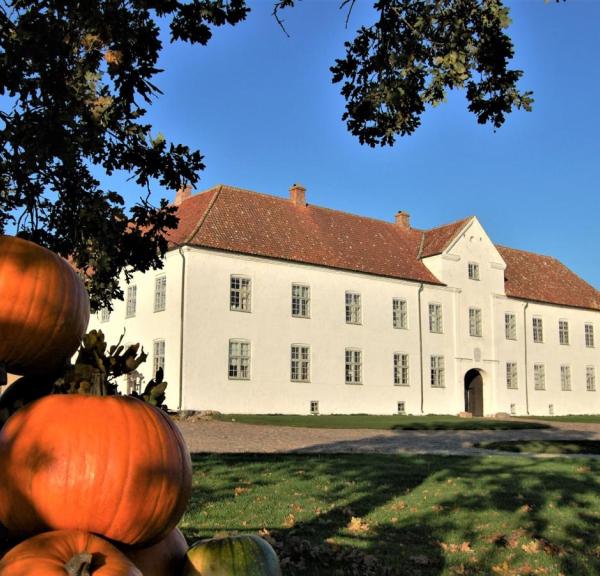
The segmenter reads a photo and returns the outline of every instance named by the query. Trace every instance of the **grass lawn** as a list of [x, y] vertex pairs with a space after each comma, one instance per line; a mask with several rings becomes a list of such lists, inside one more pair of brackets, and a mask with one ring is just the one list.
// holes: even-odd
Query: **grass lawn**
[[555, 441], [508, 441], [482, 442], [475, 445], [480, 448], [513, 452], [545, 453], [548, 454], [600, 454], [600, 441], [590, 440], [557, 440]]
[[568, 415], [564, 416], [528, 416], [523, 418], [533, 419], [543, 421], [548, 421], [550, 422], [554, 421], [563, 422], [586, 423], [600, 423], [600, 415]]
[[485, 418], [463, 418], [447, 415], [405, 416], [400, 415], [386, 416], [360, 415], [263, 415], [223, 414], [218, 416], [218, 420], [229, 421], [233, 420], [243, 423], [294, 427], [356, 429], [419, 430], [503, 430], [548, 427], [545, 424], [511, 420], [497, 420]]
[[368, 455], [202, 455], [193, 455], [194, 471], [192, 500], [180, 526], [189, 540], [227, 533], [259, 532], [271, 539], [282, 561], [284, 575], [331, 576], [343, 575], [366, 576], [505, 576], [562, 575], [598, 576], [600, 567], [600, 462], [583, 458], [542, 461], [519, 457], [468, 457]]

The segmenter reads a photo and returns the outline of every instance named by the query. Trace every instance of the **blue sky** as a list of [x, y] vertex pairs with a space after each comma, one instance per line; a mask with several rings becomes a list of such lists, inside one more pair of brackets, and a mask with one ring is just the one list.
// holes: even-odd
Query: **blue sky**
[[[202, 150], [207, 166], [197, 190], [224, 183], [287, 197], [289, 185], [297, 181], [305, 184], [309, 203], [391, 221], [398, 209], [410, 212], [413, 226], [424, 229], [476, 214], [495, 243], [555, 256], [594, 286], [600, 289], [600, 157], [600, 110], [597, 102], [600, 91], [600, 2], [571, 0], [559, 4], [537, 0], [509, 2], [513, 23], [509, 30], [517, 51], [513, 65], [525, 71], [520, 88], [534, 90], [534, 111], [513, 113], [501, 129], [477, 125], [461, 93], [451, 94], [447, 104], [427, 112], [416, 134], [399, 140], [393, 148], [373, 149], [359, 144], [340, 119], [344, 105], [338, 86], [331, 84], [330, 64], [343, 55], [343, 43], [361, 25], [373, 21], [371, 2], [358, 0], [347, 28], [337, 0], [305, 0], [283, 15], [291, 38], [284, 35], [271, 16], [272, 1], [251, 2], [253, 9], [247, 20], [234, 28], [217, 30], [208, 47], [166, 43], [160, 64], [166, 71], [155, 79], [164, 93], [153, 105], [149, 118], [166, 137]], [[135, 187], [118, 178], [112, 180], [131, 204], [139, 194]]]

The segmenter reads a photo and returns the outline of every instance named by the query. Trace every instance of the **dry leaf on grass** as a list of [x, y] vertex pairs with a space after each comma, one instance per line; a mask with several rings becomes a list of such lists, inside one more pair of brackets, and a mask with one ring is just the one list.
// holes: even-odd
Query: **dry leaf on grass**
[[369, 524], [365, 521], [364, 521], [359, 517], [355, 517], [353, 516], [347, 525], [347, 529], [351, 532], [355, 533], [368, 532], [369, 528]]

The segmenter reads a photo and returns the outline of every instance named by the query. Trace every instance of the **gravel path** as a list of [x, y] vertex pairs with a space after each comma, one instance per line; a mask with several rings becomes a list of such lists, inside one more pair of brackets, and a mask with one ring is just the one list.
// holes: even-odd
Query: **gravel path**
[[321, 429], [254, 425], [213, 420], [177, 421], [191, 452], [237, 453], [243, 452], [279, 453], [288, 452], [323, 453], [351, 453], [356, 452], [379, 453], [417, 453], [475, 455], [489, 455], [497, 452], [474, 448], [473, 444], [482, 441], [517, 440], [600, 440], [600, 424], [552, 423], [549, 429], [515, 430], [413, 431], [401, 430], [397, 431], [356, 429]]

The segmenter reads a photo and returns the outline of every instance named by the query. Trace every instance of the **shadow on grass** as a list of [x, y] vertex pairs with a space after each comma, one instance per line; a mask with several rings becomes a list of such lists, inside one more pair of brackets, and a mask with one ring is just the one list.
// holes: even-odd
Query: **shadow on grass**
[[[309, 575], [395, 576], [480, 575], [523, 576], [535, 574], [592, 576], [600, 573], [600, 504], [599, 463], [589, 460], [543, 461], [520, 458], [478, 458], [431, 456], [401, 456], [366, 454], [309, 455], [303, 454], [267, 455], [263, 454], [215, 455], [194, 454], [194, 468], [211, 477], [212, 488], [204, 496], [201, 480], [195, 484], [191, 513], [200, 513], [212, 500], [214, 522], [210, 512], [183, 527], [189, 539], [212, 536], [216, 532], [256, 532], [267, 527], [281, 558], [286, 576]], [[243, 479], [252, 487], [249, 494], [232, 495]], [[290, 521], [282, 522], [284, 512], [298, 510], [287, 516]]]

